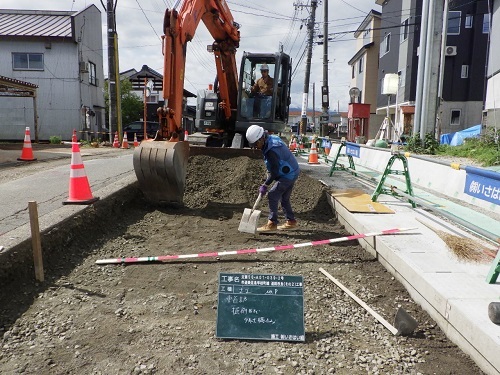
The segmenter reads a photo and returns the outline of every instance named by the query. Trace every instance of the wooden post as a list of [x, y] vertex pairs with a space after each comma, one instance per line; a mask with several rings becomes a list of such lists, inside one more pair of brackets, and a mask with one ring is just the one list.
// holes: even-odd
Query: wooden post
[[143, 104], [143, 108], [144, 126], [144, 130], [143, 139], [145, 140], [148, 138], [147, 133], [147, 100], [148, 94], [147, 96], [148, 91], [147, 82], [147, 77], [145, 77], [144, 80], [144, 85]]
[[341, 283], [326, 271], [323, 268], [319, 268], [319, 271], [325, 275], [329, 279], [333, 282], [354, 300], [369, 313], [394, 335], [398, 334], [398, 329], [393, 326], [389, 323], [382, 317], [365, 303]]
[[33, 254], [35, 271], [35, 279], [43, 283], [44, 279], [43, 260], [42, 256], [41, 241], [39, 227], [37, 205], [36, 201], [29, 201], [29, 213], [31, 230]]
[[38, 143], [39, 141], [39, 125], [38, 121], [37, 104], [37, 98], [36, 91], [35, 89], [33, 96], [33, 101], [34, 121], [35, 139], [35, 143]]

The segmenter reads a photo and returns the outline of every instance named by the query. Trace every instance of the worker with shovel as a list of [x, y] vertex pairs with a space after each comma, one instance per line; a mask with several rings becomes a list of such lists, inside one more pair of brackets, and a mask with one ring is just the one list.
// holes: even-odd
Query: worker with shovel
[[[268, 221], [264, 226], [257, 228], [257, 232], [268, 232], [277, 230], [285, 230], [295, 228], [297, 223], [290, 201], [290, 197], [295, 183], [299, 175], [300, 171], [298, 163], [286, 144], [277, 135], [270, 135], [265, 132], [263, 128], [257, 125], [251, 125], [247, 130], [246, 137], [250, 145], [258, 149], [262, 150], [264, 159], [268, 173], [267, 179], [259, 188], [259, 193], [262, 197], [268, 192], [269, 211]], [[280, 202], [286, 219], [284, 224], [278, 226], [278, 206]], [[274, 181], [276, 181], [272, 188], [268, 191], [268, 187]]]

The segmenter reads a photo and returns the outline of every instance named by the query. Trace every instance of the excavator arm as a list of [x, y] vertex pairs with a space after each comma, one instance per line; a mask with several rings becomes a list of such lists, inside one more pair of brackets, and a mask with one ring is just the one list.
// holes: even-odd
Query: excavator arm
[[235, 23], [225, 0], [185, 0], [179, 11], [172, 9], [166, 9], [163, 26], [162, 49], [164, 60], [163, 91], [165, 106], [158, 109], [160, 129], [154, 140], [143, 142], [134, 152], [134, 167], [140, 187], [147, 199], [156, 203], [175, 203], [182, 204], [189, 153], [189, 144], [181, 140], [184, 83], [187, 43], [192, 40], [199, 23], [203, 22], [214, 39], [212, 49], [214, 53], [219, 87], [220, 102], [226, 119], [230, 118], [237, 105], [238, 89], [238, 77], [235, 56], [240, 40], [239, 25]]
[[179, 11], [167, 9], [164, 18], [164, 34], [162, 38], [164, 61], [163, 94], [166, 105], [158, 113], [167, 120], [162, 123], [161, 138], [166, 139], [175, 138], [182, 127], [182, 111], [186, 53], [187, 43], [193, 39], [198, 25], [202, 20], [214, 39], [212, 49], [214, 53], [221, 100], [225, 113], [226, 118], [230, 118], [232, 109], [236, 109], [238, 89], [238, 83], [237, 66], [235, 58], [236, 50], [239, 45], [240, 36], [238, 29], [239, 25], [235, 23], [227, 5], [224, 0], [185, 0]]

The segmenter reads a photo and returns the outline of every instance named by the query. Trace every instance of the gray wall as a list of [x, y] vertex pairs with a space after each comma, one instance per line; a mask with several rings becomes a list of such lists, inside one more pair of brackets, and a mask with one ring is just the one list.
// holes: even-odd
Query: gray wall
[[[90, 6], [74, 16], [74, 39], [64, 39], [58, 38], [44, 39], [36, 38], [0, 39], [0, 75], [38, 85], [37, 94], [37, 105], [39, 132], [39, 141], [49, 140], [50, 136], [59, 136], [64, 140], [70, 140], [73, 129], [80, 131], [79, 138], [84, 138], [85, 113], [81, 106], [86, 106], [95, 112], [96, 116], [91, 118], [91, 130], [98, 130], [96, 124], [104, 124], [103, 70], [101, 14], [95, 6]], [[33, 141], [34, 135], [33, 102], [32, 98], [0, 97], [0, 140], [23, 140], [25, 127], [30, 127]], [[44, 57], [44, 71], [12, 70], [12, 52], [42, 53]], [[89, 85], [88, 73], [80, 73], [79, 64], [80, 59], [86, 62], [91, 61], [96, 65], [98, 86]]]

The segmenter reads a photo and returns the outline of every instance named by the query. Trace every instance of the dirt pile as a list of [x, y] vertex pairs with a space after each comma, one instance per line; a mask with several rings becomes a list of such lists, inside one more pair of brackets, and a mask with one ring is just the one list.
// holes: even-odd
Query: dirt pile
[[[479, 369], [451, 343], [422, 310], [412, 302], [404, 288], [374, 259], [353, 241], [288, 251], [123, 266], [117, 265], [97, 266], [95, 260], [105, 258], [182, 254], [264, 247], [341, 237], [347, 234], [333, 217], [322, 184], [302, 173], [292, 197], [300, 227], [295, 231], [256, 236], [239, 233], [237, 229], [244, 208], [252, 205], [265, 172], [262, 161], [240, 158], [227, 160], [198, 156], [190, 159], [184, 208], [153, 207], [143, 200], [139, 192], [129, 201], [116, 200], [112, 210], [97, 219], [76, 218], [79, 230], [61, 236], [61, 243], [45, 243], [46, 265], [46, 283], [36, 284], [31, 279], [19, 277], [0, 281], [0, 374], [365, 374], [480, 374]], [[218, 272], [304, 275], [306, 343], [221, 340], [215, 337]], [[403, 306], [420, 324], [411, 337], [395, 337], [319, 272], [323, 267], [389, 321], [399, 305]], [[268, 211], [263, 203], [264, 217]]]

